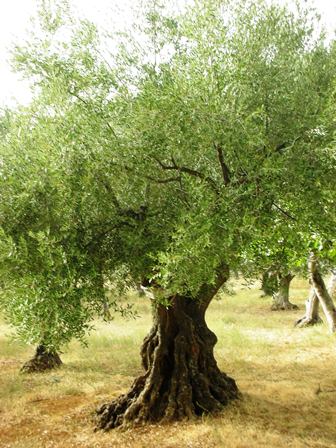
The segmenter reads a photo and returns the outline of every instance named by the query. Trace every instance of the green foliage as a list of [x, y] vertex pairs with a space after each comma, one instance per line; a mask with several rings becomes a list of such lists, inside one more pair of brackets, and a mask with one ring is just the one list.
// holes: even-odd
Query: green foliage
[[[1, 257], [0, 261], [2, 282], [0, 296], [5, 315], [17, 331], [17, 335], [27, 342], [37, 344], [43, 342], [46, 346], [55, 349], [68, 342], [72, 337], [76, 337], [83, 341], [85, 334], [90, 328], [88, 321], [92, 315], [91, 304], [83, 300], [92, 292], [92, 279], [87, 271], [85, 278], [79, 276], [84, 267], [85, 260], [80, 258], [74, 247], [66, 253], [57, 240], [49, 235], [39, 232], [35, 234], [31, 232], [25, 238], [21, 237], [16, 244], [2, 232], [1, 239]], [[76, 258], [75, 264], [71, 258]]]
[[[226, 263], [233, 271], [269, 268], [269, 254], [273, 256], [281, 250], [291, 265], [300, 264], [312, 234], [329, 239], [335, 226], [335, 106], [335, 53], [314, 30], [316, 19], [310, 10], [292, 11], [261, 1], [244, 2], [210, 0], [194, 2], [182, 15], [173, 14], [157, 1], [145, 8], [141, 31], [137, 37], [104, 36], [88, 21], [76, 22], [69, 13], [52, 15], [45, 11], [41, 23], [46, 37], [34, 36], [27, 44], [15, 50], [16, 68], [33, 81], [35, 94], [33, 104], [14, 115], [9, 133], [1, 144], [0, 223], [3, 229], [2, 244], [12, 246], [16, 255], [15, 264], [2, 255], [7, 287], [13, 291], [29, 284], [36, 302], [44, 297], [43, 310], [61, 314], [67, 300], [74, 316], [63, 318], [75, 323], [66, 334], [81, 335], [93, 309], [103, 302], [103, 284], [123, 280], [151, 282], [166, 291], [159, 300], [166, 303], [167, 296], [178, 293], [196, 297], [203, 286], [213, 284], [220, 268]], [[18, 260], [22, 260], [21, 271], [22, 283], [14, 275]], [[18, 326], [23, 315], [13, 311], [14, 320]]]

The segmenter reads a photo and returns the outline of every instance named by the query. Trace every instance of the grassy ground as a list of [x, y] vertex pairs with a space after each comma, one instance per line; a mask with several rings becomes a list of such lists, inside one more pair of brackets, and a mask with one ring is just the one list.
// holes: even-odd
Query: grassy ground
[[292, 312], [270, 312], [270, 300], [261, 298], [258, 288], [248, 290], [241, 287], [236, 288], [237, 293], [232, 296], [223, 295], [222, 300], [215, 300], [208, 312], [208, 324], [217, 333], [216, 357], [221, 368], [235, 378], [243, 395], [242, 400], [228, 406], [220, 416], [201, 418], [193, 421], [163, 426], [148, 426], [125, 432], [117, 430], [107, 433], [93, 432], [92, 414], [96, 406], [126, 391], [133, 379], [141, 371], [138, 354], [141, 341], [150, 326], [150, 311], [145, 301], [139, 301], [140, 319], [125, 322], [119, 316], [110, 324], [97, 324], [97, 331], [90, 336], [88, 349], [74, 342], [62, 356], [65, 365], [58, 371], [46, 374], [24, 375], [18, 373], [21, 364], [33, 354], [33, 349], [10, 341], [6, 336], [9, 330], [4, 324], [0, 325], [0, 448], [23, 448], [74, 447], [89, 448], [149, 448], [159, 446], [163, 448], [222, 448], [336, 447], [336, 372], [335, 367], [336, 349], [334, 336], [328, 335], [326, 326], [300, 330], [293, 328], [293, 321], [302, 315], [307, 291], [306, 282], [295, 280], [292, 290], [292, 301], [300, 305], [301, 310]]

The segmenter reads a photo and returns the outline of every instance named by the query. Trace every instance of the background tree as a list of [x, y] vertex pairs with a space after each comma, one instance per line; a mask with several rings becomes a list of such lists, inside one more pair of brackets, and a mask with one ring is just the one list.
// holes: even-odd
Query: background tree
[[[112, 311], [118, 307], [105, 294], [103, 269], [99, 249], [91, 245], [89, 233], [84, 238], [81, 211], [83, 196], [81, 191], [88, 176], [85, 172], [84, 160], [78, 161], [79, 151], [76, 155], [62, 138], [62, 132], [57, 121], [36, 103], [29, 108], [12, 115], [6, 134], [0, 144], [1, 171], [0, 176], [0, 192], [1, 196], [0, 213], [1, 234], [0, 243], [0, 267], [2, 287], [0, 291], [1, 307], [5, 316], [15, 329], [18, 337], [27, 343], [37, 345], [36, 355], [23, 366], [23, 371], [28, 372], [44, 370], [60, 366], [61, 361], [57, 352], [73, 338], [85, 341], [85, 334], [90, 330], [93, 317], [104, 314], [104, 305], [108, 300]], [[83, 205], [94, 212], [93, 206], [86, 201]], [[69, 150], [68, 157], [64, 154]], [[125, 311], [119, 306], [118, 310]]]
[[263, 292], [262, 297], [266, 296], [270, 296], [272, 297], [274, 292], [278, 289], [278, 280], [276, 271], [275, 271], [273, 266], [271, 266], [262, 273], [261, 282], [261, 289]]
[[314, 287], [311, 287], [308, 299], [306, 301], [306, 307], [304, 316], [299, 319], [295, 322], [295, 326], [298, 326], [299, 328], [316, 325], [322, 322], [321, 318], [319, 316], [319, 300]]
[[[309, 248], [310, 254], [308, 258], [308, 276], [311, 289], [309, 296], [306, 302], [306, 311], [304, 316], [297, 321], [295, 325], [299, 327], [303, 327], [315, 325], [322, 322], [319, 316], [319, 304], [324, 313], [327, 324], [331, 333], [335, 332], [335, 307], [334, 303], [335, 295], [335, 273], [334, 269], [336, 252], [335, 249], [335, 242], [331, 239], [326, 240], [320, 235], [315, 234], [307, 244], [307, 248]], [[331, 272], [330, 282], [327, 288], [323, 277]]]
[[[315, 239], [311, 244], [311, 251], [308, 260], [308, 267], [309, 279], [315, 294], [316, 298], [311, 297], [307, 305], [306, 310], [307, 316], [303, 319], [302, 324], [299, 320], [299, 326], [304, 326], [314, 324], [309, 319], [313, 306], [318, 309], [318, 305], [314, 303], [314, 300], [318, 302], [322, 309], [325, 316], [326, 322], [331, 333], [335, 332], [336, 326], [336, 309], [334, 301], [335, 297], [335, 281], [334, 268], [336, 251], [335, 250], [335, 242], [331, 240], [326, 241], [315, 235]], [[331, 272], [330, 285], [329, 283], [328, 289], [323, 278], [324, 273], [329, 273]]]
[[315, 291], [326, 318], [329, 330], [332, 333], [336, 331], [336, 309], [333, 300], [326, 287], [320, 271], [317, 257], [315, 253], [311, 253], [309, 259], [308, 265], [310, 277], [311, 282], [314, 287]]
[[[262, 272], [261, 287], [265, 295], [271, 296], [273, 301], [271, 308], [273, 311], [282, 310], [291, 310], [299, 308], [289, 300], [289, 290], [291, 282], [297, 273], [302, 272], [302, 266], [300, 270], [297, 264], [297, 253], [300, 244], [298, 238], [294, 245], [289, 240], [285, 241], [281, 235], [286, 234], [286, 229], [283, 229], [281, 225], [279, 229], [276, 229], [276, 224], [273, 229], [273, 235], [270, 236], [273, 241], [276, 234], [278, 238], [278, 247], [272, 242], [270, 243], [268, 239], [264, 238], [250, 247], [247, 253], [246, 262], [249, 267], [251, 277], [260, 277], [260, 268], [266, 265], [270, 266]], [[292, 250], [295, 245], [296, 251]]]

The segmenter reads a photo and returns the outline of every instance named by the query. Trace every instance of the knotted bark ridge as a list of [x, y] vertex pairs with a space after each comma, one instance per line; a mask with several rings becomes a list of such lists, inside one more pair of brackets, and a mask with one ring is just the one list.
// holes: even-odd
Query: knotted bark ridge
[[238, 389], [234, 380], [219, 370], [213, 352], [217, 339], [213, 332], [207, 327], [205, 320], [205, 312], [211, 300], [218, 288], [202, 288], [203, 300], [195, 300], [177, 295], [171, 298], [171, 306], [167, 308], [162, 305], [157, 305], [153, 327], [143, 343], [141, 351], [142, 364], [146, 372], [136, 379], [128, 392], [110, 403], [104, 404], [97, 410], [98, 418], [98, 428], [107, 430], [120, 426], [124, 427], [147, 422], [165, 422], [198, 416], [204, 413], [214, 413], [218, 412], [233, 399], [239, 397]]

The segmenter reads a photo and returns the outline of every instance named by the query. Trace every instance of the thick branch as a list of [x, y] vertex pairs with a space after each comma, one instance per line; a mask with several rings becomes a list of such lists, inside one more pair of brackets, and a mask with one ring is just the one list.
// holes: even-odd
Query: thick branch
[[230, 183], [231, 174], [227, 165], [224, 160], [223, 150], [221, 146], [219, 145], [215, 145], [219, 161], [221, 167], [224, 184], [227, 185]]
[[208, 183], [211, 188], [218, 194], [219, 192], [216, 183], [211, 177], [207, 176], [200, 172], [194, 169], [185, 166], [181, 166], [177, 165], [177, 164], [173, 158], [172, 159], [172, 164], [168, 165], [164, 163], [158, 159], [154, 157], [154, 159], [160, 166], [163, 170], [174, 170], [190, 175], [190, 176], [198, 178]]
[[207, 284], [203, 285], [200, 289], [199, 293], [199, 297], [201, 297], [202, 301], [201, 309], [205, 312], [209, 305], [212, 299], [217, 293], [222, 286], [229, 278], [230, 273], [228, 264], [222, 263], [217, 269], [217, 274], [215, 280], [211, 285]]

